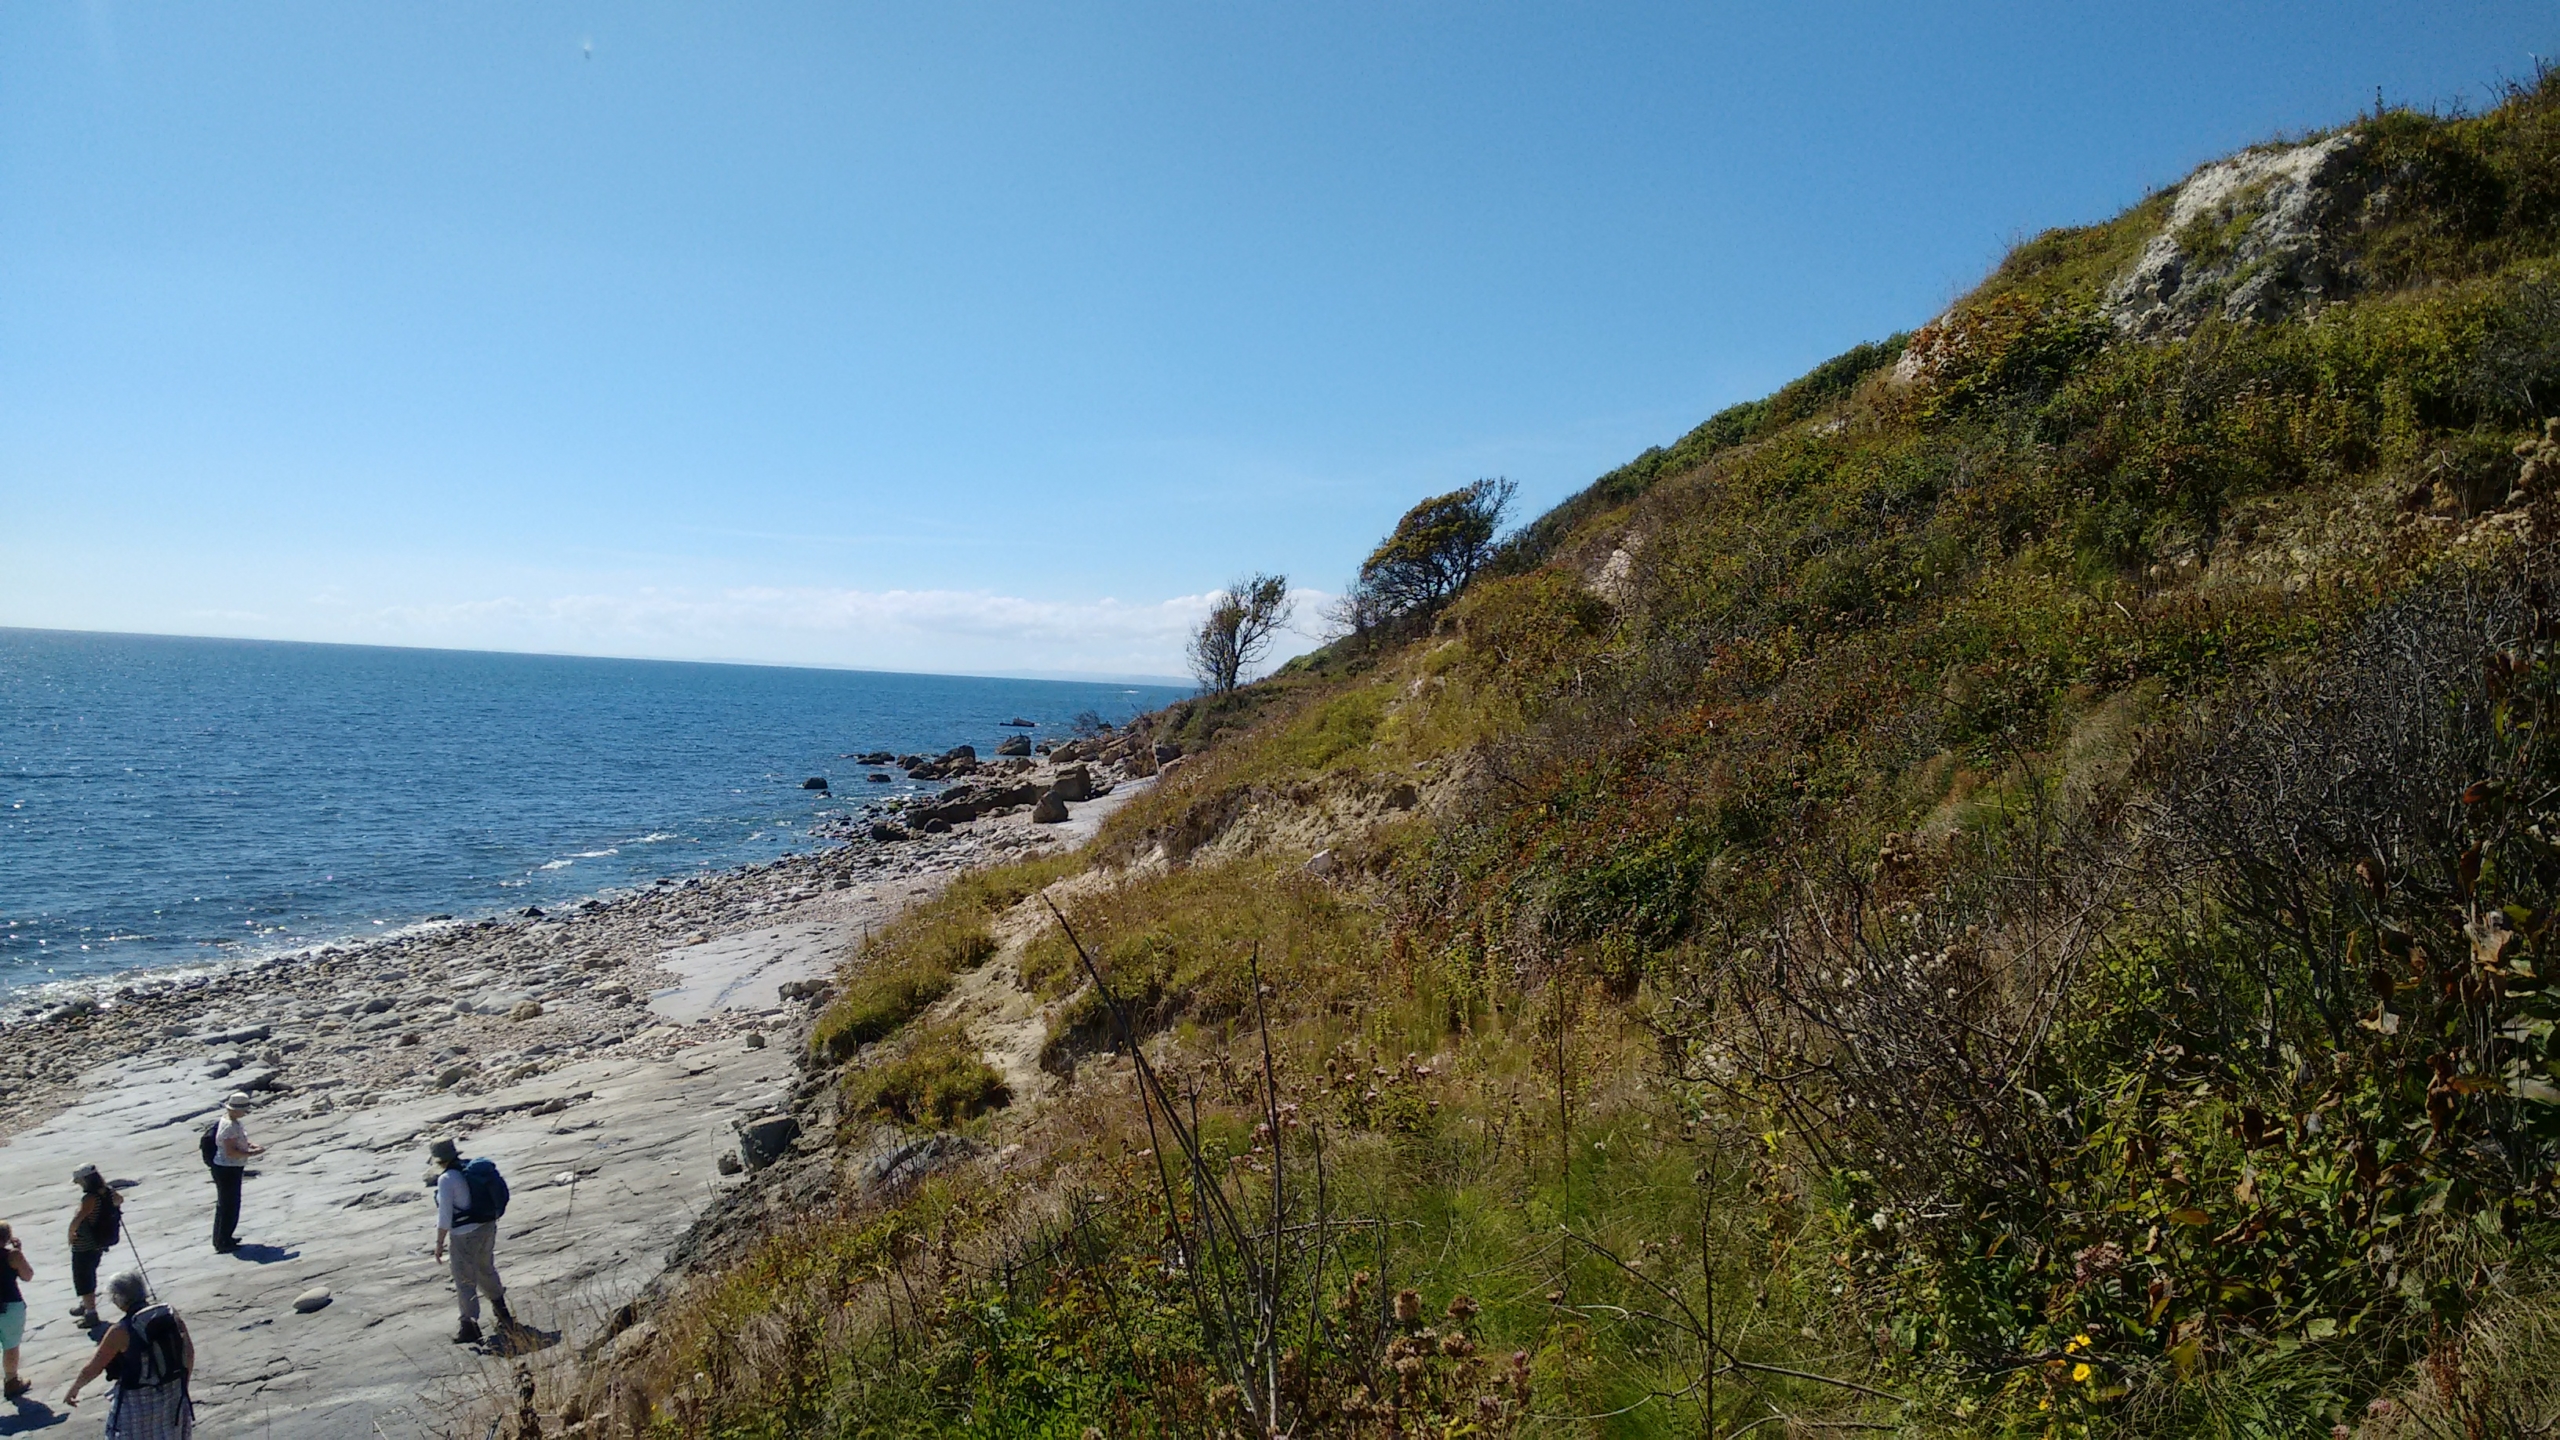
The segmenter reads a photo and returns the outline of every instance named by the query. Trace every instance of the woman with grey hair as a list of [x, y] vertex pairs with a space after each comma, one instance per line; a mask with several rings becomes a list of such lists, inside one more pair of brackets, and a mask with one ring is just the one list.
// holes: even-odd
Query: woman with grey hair
[[194, 1359], [192, 1341], [182, 1320], [167, 1305], [151, 1304], [146, 1281], [138, 1272], [125, 1272], [112, 1278], [105, 1288], [123, 1316], [110, 1328], [89, 1362], [63, 1396], [65, 1405], [76, 1407], [81, 1388], [104, 1373], [111, 1373], [115, 1386], [104, 1430], [104, 1440], [191, 1440], [193, 1409], [187, 1386]]

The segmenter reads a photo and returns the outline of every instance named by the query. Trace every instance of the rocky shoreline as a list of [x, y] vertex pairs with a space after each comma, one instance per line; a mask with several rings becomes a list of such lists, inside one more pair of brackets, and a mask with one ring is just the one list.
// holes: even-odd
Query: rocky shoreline
[[[433, 1219], [421, 1181], [425, 1140], [445, 1134], [504, 1161], [517, 1189], [500, 1252], [520, 1312], [571, 1350], [593, 1343], [711, 1219], [758, 1190], [751, 1167], [793, 1155], [773, 1176], [806, 1168], [790, 1139], [760, 1147], [757, 1124], [792, 1115], [806, 1079], [797, 1063], [808, 1021], [861, 936], [967, 868], [1080, 844], [1157, 766], [1128, 741], [1109, 754], [997, 767], [957, 753], [931, 761], [945, 783], [937, 794], [873, 805], [857, 837], [772, 861], [600, 897], [551, 913], [437, 922], [360, 944], [330, 945], [221, 968], [123, 975], [0, 1026], [0, 1217], [16, 1223], [37, 1265], [26, 1364], [42, 1402], [58, 1394], [90, 1342], [62, 1317], [70, 1167], [95, 1162], [128, 1197], [128, 1238], [158, 1287], [190, 1316], [202, 1357], [197, 1395], [212, 1433], [431, 1435], [469, 1409], [508, 1359], [449, 1344], [451, 1295], [428, 1251]], [[241, 1257], [211, 1255], [196, 1133], [233, 1088], [258, 1097], [251, 1133], [271, 1148], [249, 1189]], [[66, 1440], [98, 1433], [95, 1406], [56, 1419]]]
[[[1050, 829], [1078, 804], [1157, 770], [1151, 750], [1133, 741], [1057, 746], [1063, 758], [978, 760], [969, 746], [935, 758], [908, 756], [912, 779], [949, 782], [937, 793], [861, 805], [855, 814], [812, 830], [824, 849], [581, 901], [576, 907], [462, 921], [432, 921], [377, 939], [317, 946], [249, 961], [136, 973], [48, 988], [48, 999], [0, 1013], [0, 1140], [46, 1119], [71, 1092], [74, 1073], [95, 1063], [159, 1055], [201, 1059], [204, 1082], [266, 1094], [307, 1096], [323, 1108], [405, 1089], [470, 1097], [497, 1083], [535, 1076], [602, 1049], [665, 1042], [669, 1028], [648, 1003], [668, 982], [661, 955], [746, 925], [771, 922], [830, 891], [938, 880], [973, 866], [1039, 852], [1075, 838]], [[769, 1029], [782, 1018], [727, 1015], [694, 1023]]]

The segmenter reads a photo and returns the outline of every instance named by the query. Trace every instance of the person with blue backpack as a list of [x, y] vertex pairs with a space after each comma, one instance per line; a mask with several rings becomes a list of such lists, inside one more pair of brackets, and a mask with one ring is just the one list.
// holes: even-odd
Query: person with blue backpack
[[430, 1156], [442, 1169], [434, 1180], [437, 1216], [436, 1259], [445, 1260], [450, 1249], [450, 1271], [456, 1289], [460, 1321], [453, 1343], [470, 1345], [483, 1339], [479, 1325], [480, 1295], [485, 1291], [502, 1335], [518, 1326], [506, 1302], [495, 1259], [498, 1222], [508, 1206], [508, 1188], [497, 1166], [485, 1157], [464, 1162], [453, 1139], [439, 1139], [430, 1146]]

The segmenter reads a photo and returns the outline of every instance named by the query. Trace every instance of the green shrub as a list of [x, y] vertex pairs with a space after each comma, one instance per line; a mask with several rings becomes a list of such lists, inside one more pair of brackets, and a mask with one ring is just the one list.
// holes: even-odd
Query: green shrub
[[1082, 868], [1085, 857], [1068, 854], [966, 872], [930, 900], [906, 910], [866, 940], [838, 969], [838, 994], [814, 1023], [808, 1044], [810, 1053], [833, 1064], [848, 1058], [865, 1045], [888, 1037], [946, 994], [955, 976], [987, 962], [999, 948], [990, 924], [994, 918], [1043, 887]]
[[946, 1026], [926, 1029], [909, 1037], [895, 1055], [849, 1070], [844, 1081], [843, 1115], [849, 1120], [885, 1120], [917, 1128], [946, 1128], [1008, 1103], [1011, 1097], [1001, 1076], [976, 1053], [959, 1027]]

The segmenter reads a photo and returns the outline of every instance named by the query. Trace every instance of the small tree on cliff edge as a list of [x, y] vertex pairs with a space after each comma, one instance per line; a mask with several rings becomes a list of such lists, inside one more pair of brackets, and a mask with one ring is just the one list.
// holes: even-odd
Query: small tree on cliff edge
[[1284, 575], [1258, 573], [1236, 582], [1216, 596], [1210, 612], [1192, 639], [1188, 659], [1205, 693], [1222, 695], [1235, 690], [1244, 673], [1266, 653], [1277, 632], [1288, 623], [1292, 608]]
[[1385, 622], [1431, 610], [1455, 596], [1494, 555], [1494, 541], [1517, 487], [1509, 479], [1487, 478], [1452, 492], [1426, 499], [1412, 508], [1362, 565], [1352, 591], [1341, 610], [1341, 619], [1353, 630], [1364, 631]]

